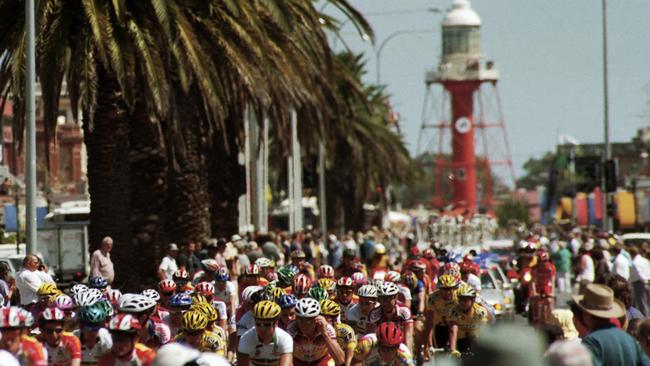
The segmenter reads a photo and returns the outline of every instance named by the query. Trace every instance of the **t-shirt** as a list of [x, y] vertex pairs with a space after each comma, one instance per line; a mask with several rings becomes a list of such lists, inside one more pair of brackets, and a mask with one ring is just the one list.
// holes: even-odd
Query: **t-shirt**
[[178, 266], [175, 259], [174, 258], [169, 256], [165, 256], [162, 260], [159, 269], [163, 271], [165, 275], [165, 279], [172, 280], [173, 278], [173, 273], [177, 271], [178, 270]]
[[251, 358], [252, 364], [262, 364], [268, 366], [278, 365], [280, 357], [284, 354], [288, 354], [293, 353], [294, 342], [291, 336], [283, 330], [276, 327], [274, 336], [271, 342], [267, 344], [263, 344], [259, 339], [255, 328], [251, 329], [244, 334], [239, 341], [238, 348], [239, 353], [247, 355]]
[[557, 272], [562, 273], [567, 273], [570, 271], [571, 261], [571, 252], [566, 248], [561, 248], [552, 255], [553, 262], [556, 267]]
[[588, 348], [592, 355], [592, 364], [595, 366], [616, 366], [623, 365], [636, 366], [641, 365], [646, 366], [650, 365], [650, 361], [636, 340], [627, 333], [611, 325], [604, 327], [591, 332], [582, 340], [583, 344]]
[[48, 356], [48, 365], [53, 366], [68, 366], [74, 359], [81, 359], [81, 347], [79, 339], [71, 333], [66, 332], [62, 332], [59, 344], [56, 346], [52, 346], [45, 342], [44, 343]]
[[106, 253], [106, 255], [99, 249], [92, 254], [91, 261], [91, 276], [96, 277], [100, 276], [106, 279], [109, 284], [113, 282], [114, 276], [114, 269], [113, 264], [110, 257], [110, 253]]
[[592, 258], [588, 254], [583, 254], [580, 259], [581, 263], [583, 269], [578, 276], [577, 280], [581, 281], [584, 280], [590, 282], [595, 282], [595, 266]]

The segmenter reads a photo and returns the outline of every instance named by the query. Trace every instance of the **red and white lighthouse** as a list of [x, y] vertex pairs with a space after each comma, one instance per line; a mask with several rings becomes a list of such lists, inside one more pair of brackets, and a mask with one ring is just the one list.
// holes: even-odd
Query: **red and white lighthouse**
[[[480, 108], [475, 108], [475, 100], [479, 105], [482, 99], [478, 98], [483, 83], [495, 86], [498, 79], [498, 72], [491, 61], [485, 61], [485, 57], [481, 52], [480, 31], [481, 19], [471, 6], [468, 0], [454, 0], [442, 23], [442, 50], [440, 62], [437, 69], [426, 74], [426, 82], [429, 89], [436, 84], [442, 85], [445, 100], [449, 102], [443, 108], [448, 109], [449, 115], [445, 111], [438, 124], [428, 124], [423, 120], [423, 128], [434, 127], [441, 131], [446, 130], [451, 131], [451, 149], [439, 149], [435, 164], [437, 180], [434, 206], [440, 207], [450, 204], [457, 208], [462, 208], [474, 213], [479, 206], [492, 206], [492, 188], [490, 160], [486, 145], [482, 149], [484, 153], [478, 160], [475, 145], [477, 138], [485, 145], [488, 143], [483, 132], [486, 127], [499, 126], [503, 127], [503, 123], [486, 123], [479, 112]], [[444, 178], [448, 181], [451, 191], [451, 200], [444, 199], [440, 183]], [[443, 145], [442, 131], [438, 144]], [[487, 181], [477, 175], [487, 177]]]

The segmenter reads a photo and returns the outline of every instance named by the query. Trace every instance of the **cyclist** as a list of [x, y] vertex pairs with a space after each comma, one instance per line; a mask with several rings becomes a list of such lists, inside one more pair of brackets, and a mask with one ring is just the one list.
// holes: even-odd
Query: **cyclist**
[[363, 273], [364, 275], [367, 273], [364, 265], [360, 263], [358, 258], [354, 249], [350, 248], [347, 248], [343, 250], [342, 263], [336, 268], [335, 273], [337, 278], [344, 277], [351, 277], [354, 273], [359, 272]]
[[110, 352], [103, 355], [98, 362], [98, 366], [116, 366], [127, 365], [150, 366], [155, 356], [155, 352], [138, 341], [138, 332], [142, 329], [137, 319], [130, 314], [119, 314], [110, 319], [108, 327], [113, 341], [113, 346]]
[[169, 307], [169, 301], [176, 292], [177, 287], [175, 283], [171, 280], [161, 280], [158, 284], [158, 290], [161, 297], [161, 301], [160, 305], [162, 306], [163, 310], [167, 310]]
[[190, 276], [188, 272], [184, 269], [180, 269], [175, 271], [172, 276], [172, 280], [176, 283], [177, 287], [177, 292], [186, 291], [193, 291], [194, 289], [190, 281]]
[[62, 293], [57, 288], [56, 284], [50, 283], [43, 283], [38, 289], [38, 295], [39, 301], [33, 304], [29, 310], [32, 315], [35, 319], [40, 319], [40, 313], [50, 306], [55, 297]]
[[400, 326], [392, 322], [380, 323], [376, 333], [368, 334], [360, 338], [354, 353], [354, 365], [364, 365], [377, 366], [381, 365], [398, 366], [414, 366], [412, 353], [403, 342], [403, 334]]
[[41, 332], [41, 339], [46, 348], [48, 357], [48, 365], [53, 366], [79, 366], [81, 362], [81, 347], [79, 339], [71, 333], [65, 332], [63, 327], [65, 319], [64, 312], [55, 307], [47, 307], [41, 314], [39, 321], [39, 328]]
[[210, 304], [205, 302], [193, 304], [189, 311], [199, 311], [207, 318], [208, 322], [206, 328], [206, 333], [210, 332], [215, 334], [214, 335], [222, 341], [218, 346], [222, 346], [222, 348], [216, 348], [215, 351], [220, 354], [226, 355], [227, 351], [225, 348], [228, 338], [226, 333], [223, 328], [214, 323], [218, 320], [219, 316], [218, 312]]
[[290, 294], [284, 294], [280, 296], [278, 303], [281, 308], [281, 312], [278, 321], [278, 325], [281, 329], [286, 330], [291, 322], [295, 321], [296, 316], [295, 313], [295, 308], [297, 301], [294, 295]]
[[296, 296], [297, 299], [301, 299], [307, 296], [309, 291], [311, 288], [312, 282], [309, 276], [304, 274], [299, 274], [294, 277], [294, 281], [292, 289], [292, 294]]
[[394, 271], [387, 271], [384, 276], [384, 281], [389, 282], [395, 283], [399, 289], [397, 300], [403, 305], [409, 308], [411, 307], [412, 298], [410, 290], [407, 286], [400, 282], [401, 278], [401, 273]]
[[[207, 317], [200, 311], [195, 309], [191, 309], [182, 314], [182, 325], [181, 332], [175, 337], [174, 341], [183, 344], [199, 351], [214, 352], [224, 357], [226, 348], [225, 339], [221, 338], [217, 335], [214, 337], [215, 341], [216, 342], [208, 344], [204, 341], [205, 334], [209, 332], [207, 329], [209, 321]], [[208, 337], [211, 341], [214, 338]]]
[[[551, 313], [553, 308], [554, 294], [554, 286], [556, 273], [556, 269], [554, 265], [549, 259], [549, 255], [547, 251], [543, 250], [538, 250], [538, 257], [539, 261], [533, 266], [531, 271], [532, 279], [530, 286], [530, 299], [534, 300], [531, 306], [533, 310], [533, 324], [541, 324], [550, 319]], [[545, 309], [544, 313], [541, 312]]]
[[0, 345], [0, 349], [7, 351], [18, 359], [20, 365], [27, 366], [48, 366], [46, 349], [34, 338], [23, 334], [33, 325], [33, 319], [30, 313], [20, 308], [11, 306], [0, 309]]
[[169, 325], [172, 334], [176, 334], [178, 330], [182, 324], [182, 313], [187, 310], [192, 304], [192, 300], [188, 293], [178, 293], [171, 297], [169, 304], [169, 317], [163, 320], [165, 324]]
[[[133, 316], [137, 319], [141, 329], [139, 333], [139, 340], [143, 343], [147, 342], [153, 333], [154, 326], [156, 321], [152, 318], [152, 316], [156, 307], [157, 303], [151, 298], [141, 294], [124, 294], [118, 303], [118, 311], [122, 313], [134, 315]], [[159, 323], [162, 320], [158, 320]]]
[[351, 277], [354, 283], [355, 289], [356, 290], [357, 290], [362, 286], [368, 284], [368, 280], [366, 275], [364, 273], [360, 272], [356, 272], [351, 275]]
[[373, 275], [378, 272], [384, 272], [388, 271], [388, 258], [386, 248], [383, 244], [375, 244], [373, 256], [370, 262], [370, 276], [374, 277]]
[[334, 270], [331, 266], [327, 265], [321, 265], [318, 269], [318, 279], [328, 278], [330, 279], [334, 279], [335, 275]]
[[216, 312], [215, 313], [216, 318], [212, 321], [217, 321], [217, 325], [225, 332], [228, 328], [227, 329], [228, 321], [228, 317], [227, 306], [225, 302], [218, 300], [214, 299], [215, 288], [212, 282], [207, 282], [199, 282], [196, 286], [196, 292], [206, 298], [208, 304], [210, 304]]
[[291, 261], [292, 265], [296, 267], [299, 273], [306, 275], [312, 280], [316, 278], [313, 267], [310, 263], [306, 261], [306, 254], [301, 250], [297, 250], [291, 253]]
[[225, 268], [219, 268], [215, 274], [215, 285], [213, 299], [224, 302], [225, 303], [229, 321], [228, 326], [229, 333], [236, 331], [235, 313], [236, 307], [236, 294], [237, 292], [234, 284], [230, 280], [229, 271]]
[[275, 261], [264, 257], [260, 257], [254, 262], [260, 269], [260, 279], [262, 283], [259, 285], [266, 286], [271, 281], [276, 279], [277, 277], [275, 273], [275, 265], [276, 267]]
[[334, 298], [336, 295], [336, 282], [334, 279], [330, 278], [322, 278], [318, 280], [318, 287], [321, 288], [327, 292], [329, 296], [329, 298]]
[[[237, 336], [240, 337], [247, 331], [254, 327], [254, 318], [252, 309], [244, 314], [237, 324]], [[264, 301], [273, 301], [273, 295], [265, 288], [264, 288], [252, 294], [251, 299], [251, 303], [253, 306], [259, 302]]]
[[364, 285], [358, 290], [359, 302], [351, 307], [348, 312], [347, 317], [348, 324], [352, 326], [356, 334], [360, 336], [371, 333], [375, 330], [374, 326], [379, 317], [371, 318], [371, 314], [377, 316], [378, 314], [372, 311], [377, 305], [377, 289], [372, 285]]
[[435, 278], [440, 268], [440, 263], [435, 256], [433, 249], [428, 248], [423, 251], [423, 260], [427, 265], [427, 273], [431, 278]]
[[95, 276], [97, 277], [90, 277], [88, 281], [88, 287], [90, 288], [94, 288], [99, 290], [103, 293], [105, 292], [109, 285], [107, 280], [104, 278], [100, 276]]
[[54, 298], [53, 305], [59, 309], [63, 311], [65, 317], [64, 324], [64, 330], [68, 332], [74, 330], [77, 326], [77, 320], [75, 314], [73, 310], [74, 306], [74, 300], [69, 296], [61, 293]]
[[106, 313], [102, 306], [96, 304], [94, 305], [81, 308], [79, 312], [79, 318], [81, 322], [81, 327], [73, 332], [76, 337], [80, 339], [82, 357], [81, 361], [83, 365], [96, 365], [100, 357], [112, 348], [112, 339], [107, 329], [103, 325], [107, 317]]
[[347, 313], [352, 306], [358, 302], [359, 298], [354, 293], [354, 283], [351, 277], [342, 277], [338, 279], [336, 286], [336, 294], [335, 301], [339, 304], [340, 308], [340, 317], [342, 322], [347, 322]]
[[477, 295], [476, 290], [468, 284], [461, 284], [457, 291], [458, 302], [452, 309], [449, 314], [449, 331], [450, 347], [452, 355], [456, 356], [471, 351], [472, 344], [479, 334], [479, 327], [487, 323], [488, 319], [488, 313], [486, 309], [478, 304], [474, 301]]
[[409, 308], [398, 304], [397, 297], [399, 290], [396, 284], [391, 282], [384, 282], [379, 285], [377, 290], [379, 306], [371, 311], [370, 318], [375, 319], [377, 323], [393, 322], [397, 323], [400, 327], [405, 338], [405, 342], [409, 349], [413, 349], [413, 321]]
[[163, 310], [159, 303], [161, 299], [159, 292], [154, 289], [144, 289], [140, 295], [144, 296], [155, 302], [155, 304], [150, 314], [150, 319], [155, 322], [160, 322], [169, 316], [169, 310]]
[[291, 266], [286, 266], [281, 268], [277, 271], [278, 281], [277, 286], [284, 289], [288, 294], [287, 290], [291, 290], [291, 287], [293, 283], [295, 275], [297, 274], [297, 269]]
[[321, 309], [321, 313], [330, 324], [335, 327], [337, 340], [345, 355], [345, 366], [351, 366], [352, 360], [356, 346], [356, 337], [353, 329], [348, 325], [338, 321], [341, 310], [340, 306], [335, 302], [331, 300], [322, 300], [320, 303]]
[[[456, 290], [459, 284], [458, 280], [455, 276], [448, 274], [444, 274], [439, 277], [437, 285], [437, 290], [428, 296], [425, 313], [426, 317], [425, 328], [426, 341], [427, 348], [433, 347], [438, 348], [446, 348], [449, 340], [448, 314], [457, 303]], [[425, 359], [429, 353], [425, 352]]]
[[253, 286], [259, 286], [263, 287], [268, 284], [268, 280], [261, 278], [259, 265], [251, 264], [245, 268], [243, 275], [238, 278], [239, 284], [240, 294], [245, 287]]
[[336, 333], [334, 329], [320, 314], [320, 306], [317, 300], [310, 298], [303, 298], [298, 301], [296, 305], [296, 312], [297, 320], [289, 326], [288, 332], [294, 340], [293, 364], [297, 366], [332, 366], [335, 364], [343, 364], [345, 361], [345, 356], [343, 351], [336, 340]]
[[237, 356], [237, 364], [240, 366], [258, 365], [271, 366], [287, 366], [292, 365], [292, 358], [294, 342], [291, 336], [286, 332], [278, 327], [278, 319], [282, 310], [279, 305], [271, 301], [262, 301], [253, 306], [253, 314], [255, 321], [255, 327], [244, 334], [239, 341]]

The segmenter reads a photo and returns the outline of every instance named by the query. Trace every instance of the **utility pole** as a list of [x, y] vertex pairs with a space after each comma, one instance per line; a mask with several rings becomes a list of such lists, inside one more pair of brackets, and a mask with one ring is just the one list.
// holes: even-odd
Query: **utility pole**
[[611, 206], [611, 195], [607, 192], [606, 179], [607, 161], [611, 160], [612, 155], [609, 137], [609, 109], [608, 86], [608, 58], [607, 35], [607, 21], [606, 0], [602, 0], [602, 44], [603, 78], [603, 95], [604, 129], [604, 147], [602, 176], [602, 180], [601, 184], [603, 193], [603, 220], [602, 224], [605, 231], [613, 230], [613, 221], [607, 209]]
[[319, 144], [318, 159], [319, 169], [319, 206], [321, 226], [321, 231], [323, 236], [323, 240], [326, 241], [328, 232], [327, 223], [327, 216], [326, 193], [326, 184], [325, 149], [325, 145], [322, 139]]
[[25, 3], [26, 50], [26, 76], [25, 80], [26, 96], [25, 104], [26, 118], [26, 170], [25, 174], [26, 178], [26, 253], [35, 253], [37, 250], [37, 231], [36, 208], [36, 137], [35, 114], [35, 27], [34, 0], [26, 0]]

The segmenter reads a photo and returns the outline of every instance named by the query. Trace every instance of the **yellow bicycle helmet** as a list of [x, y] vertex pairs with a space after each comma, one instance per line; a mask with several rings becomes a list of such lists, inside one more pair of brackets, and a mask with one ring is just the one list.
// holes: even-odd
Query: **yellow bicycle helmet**
[[203, 303], [209, 304], [209, 303], [206, 297], [200, 294], [196, 293], [191, 296], [192, 302], [192, 304], [196, 304]]
[[279, 287], [276, 287], [271, 290], [270, 291], [273, 297], [273, 299], [276, 303], [279, 302], [280, 297], [285, 294], [285, 290]]
[[320, 311], [321, 315], [335, 317], [340, 315], [340, 308], [339, 304], [334, 301], [327, 299], [320, 301], [321, 313]]
[[225, 340], [221, 338], [215, 333], [210, 331], [206, 331], [202, 336], [201, 341], [201, 348], [203, 352], [213, 352], [219, 354], [217, 355], [225, 356], [226, 346]]
[[336, 285], [336, 281], [334, 279], [328, 278], [322, 278], [318, 280], [318, 286], [323, 289], [327, 291], [333, 291]]
[[198, 303], [198, 304], [191, 306], [189, 310], [192, 311], [198, 311], [205, 315], [209, 323], [218, 320], [219, 316], [217, 311], [216, 310], [211, 304], [205, 303]]
[[208, 324], [208, 319], [201, 311], [195, 310], [189, 310], [183, 314], [182, 319], [182, 328], [186, 330], [193, 331], [202, 330], [206, 328]]
[[458, 286], [458, 282], [457, 278], [451, 275], [447, 274], [442, 274], [438, 279], [437, 287], [442, 288], [454, 288]]
[[253, 312], [254, 318], [259, 319], [274, 319], [278, 317], [281, 311], [281, 307], [274, 302], [265, 300], [258, 303], [253, 307]]
[[465, 283], [464, 283], [459, 286], [459, 287], [456, 294], [458, 297], [469, 297], [474, 298], [478, 295], [476, 291], [472, 286]]
[[40, 297], [45, 296], [51, 296], [56, 295], [60, 293], [60, 291], [57, 287], [56, 284], [50, 283], [43, 283], [38, 289], [38, 294]]

